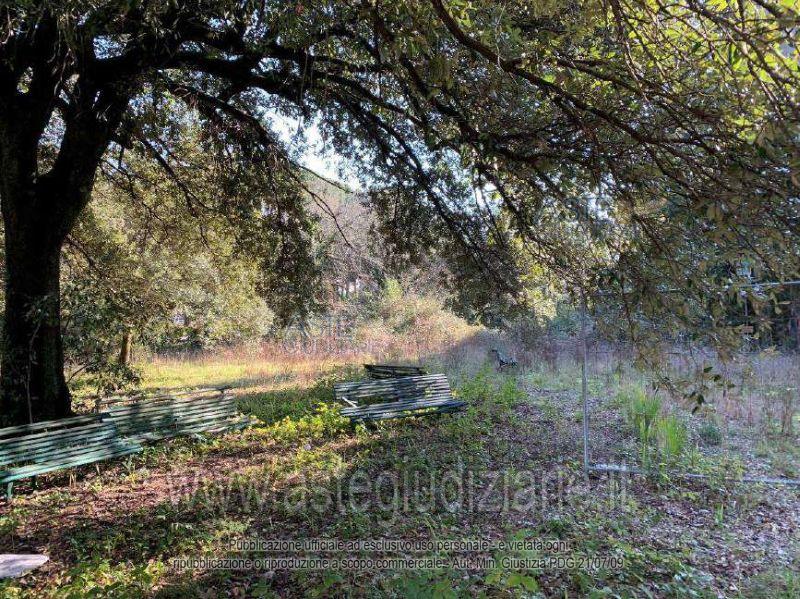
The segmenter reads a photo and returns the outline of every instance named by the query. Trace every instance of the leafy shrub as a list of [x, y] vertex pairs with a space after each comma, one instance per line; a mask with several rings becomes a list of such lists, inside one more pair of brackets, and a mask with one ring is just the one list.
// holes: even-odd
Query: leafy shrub
[[716, 446], [721, 444], [722, 440], [722, 434], [716, 422], [712, 420], [704, 420], [697, 430], [698, 435], [703, 443], [708, 446]]
[[526, 396], [524, 390], [520, 388], [515, 378], [506, 378], [500, 387], [497, 397], [498, 403], [501, 403], [510, 407], [515, 405], [524, 400]]
[[478, 329], [446, 309], [443, 303], [439, 298], [404, 292], [397, 280], [389, 279], [385, 284], [381, 295], [378, 299], [373, 318], [360, 323], [354, 332], [355, 339], [373, 351], [380, 350], [385, 354], [405, 355], [441, 349], [476, 333]]
[[268, 428], [267, 434], [279, 442], [289, 443], [304, 440], [320, 439], [337, 435], [346, 430], [350, 420], [341, 416], [338, 407], [325, 403], [319, 403], [315, 413], [306, 415], [298, 418], [287, 417]]
[[77, 565], [69, 570], [67, 574], [69, 581], [62, 585], [55, 596], [67, 599], [89, 597], [111, 597], [123, 599], [145, 596], [164, 574], [164, 565], [160, 562], [155, 562], [133, 565], [123, 564], [113, 564], [110, 560], [94, 555], [91, 560]]
[[188, 280], [174, 289], [176, 308], [171, 318], [161, 318], [147, 328], [145, 337], [149, 346], [156, 351], [174, 351], [211, 348], [256, 342], [268, 334], [274, 324], [275, 316], [262, 297], [257, 294], [253, 274], [244, 268], [231, 265], [225, 270], [216, 268], [206, 256], [197, 256], [188, 261], [196, 272], [208, 273], [201, 281]]
[[71, 387], [75, 390], [82, 387], [108, 393], [139, 383], [140, 377], [138, 372], [126, 364], [119, 363], [120, 342], [128, 329], [124, 310], [114, 296], [103, 289], [98, 289], [84, 280], [70, 280], [64, 286], [61, 299], [63, 320], [62, 325], [65, 362], [77, 378], [70, 377]]

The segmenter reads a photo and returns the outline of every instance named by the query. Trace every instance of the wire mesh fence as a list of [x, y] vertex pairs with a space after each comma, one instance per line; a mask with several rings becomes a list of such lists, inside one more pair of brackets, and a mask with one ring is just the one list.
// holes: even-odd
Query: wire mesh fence
[[[783, 482], [800, 477], [798, 442], [800, 423], [800, 355], [796, 352], [780, 352], [773, 348], [757, 351], [741, 351], [723, 360], [713, 351], [688, 344], [674, 344], [664, 351], [659, 362], [637, 365], [635, 348], [629, 343], [606, 344], [595, 340], [587, 343], [586, 368], [588, 387], [589, 426], [588, 441], [592, 463], [626, 465], [630, 468], [669, 466], [676, 473], [703, 476], [710, 463], [718, 464], [733, 478]], [[559, 373], [558, 380], [579, 380], [581, 361], [580, 339], [573, 339], [551, 344], [542, 354], [548, 358], [542, 363], [546, 369]], [[651, 424], [644, 425], [631, 404], [636, 402], [637, 392], [656, 400], [658, 415]], [[571, 387], [578, 393], [577, 383]]]

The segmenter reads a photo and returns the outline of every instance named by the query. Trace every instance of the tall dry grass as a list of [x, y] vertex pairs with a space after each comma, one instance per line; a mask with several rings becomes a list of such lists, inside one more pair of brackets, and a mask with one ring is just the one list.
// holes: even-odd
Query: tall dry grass
[[[371, 362], [422, 365], [457, 378], [471, 376], [490, 363], [489, 350], [495, 347], [518, 361], [518, 372], [534, 374], [539, 386], [579, 388], [582, 347], [579, 339], [567, 336], [521, 339], [468, 324], [445, 309], [437, 299], [396, 293], [385, 296], [373, 317], [346, 327], [331, 327], [320, 334], [289, 337], [254, 346], [220, 349], [211, 352], [166, 356], [146, 356], [141, 361], [146, 389], [215, 385], [231, 385], [248, 391], [306, 387], [325, 374]], [[724, 362], [710, 350], [688, 346], [663, 347], [661, 362], [651, 370], [642, 370], [635, 364], [636, 350], [627, 344], [609, 344], [591, 340], [588, 347], [588, 371], [594, 393], [614, 394], [613, 388], [630, 383], [645, 384], [666, 376], [677, 384], [668, 398], [675, 407], [693, 408], [690, 392], [702, 392], [705, 411], [712, 412], [724, 422], [737, 422], [792, 436], [798, 427], [800, 357], [767, 351], [756, 354], [741, 353]]]
[[[797, 431], [800, 408], [800, 355], [768, 350], [756, 353], [737, 353], [725, 360], [709, 349], [689, 346], [671, 346], [662, 348], [660, 360], [645, 367], [636, 364], [636, 350], [628, 344], [606, 344], [589, 342], [587, 364], [590, 377], [612, 384], [623, 385], [627, 383], [649, 384], [653, 382], [669, 380], [673, 386], [661, 385], [664, 395], [676, 406], [695, 408], [698, 393], [702, 395], [703, 401], [701, 411], [711, 412], [725, 422], [732, 422], [752, 427], [761, 427], [766, 432], [792, 436]], [[552, 372], [579, 372], [581, 357], [580, 339], [560, 339], [556, 340], [543, 340], [538, 348], [531, 350], [542, 358], [542, 366]]]
[[315, 334], [297, 334], [255, 345], [169, 355], [143, 355], [138, 361], [143, 374], [143, 386], [148, 389], [171, 389], [184, 387], [229, 385], [246, 391], [269, 390], [308, 386], [321, 377], [339, 370], [357, 367], [365, 363], [391, 363], [417, 365], [454, 374], [458, 371], [475, 372], [486, 362], [490, 345], [498, 343], [497, 337], [482, 327], [470, 325], [447, 310], [436, 300], [412, 296], [391, 298], [381, 306], [377, 316], [348, 327], [329, 327]]

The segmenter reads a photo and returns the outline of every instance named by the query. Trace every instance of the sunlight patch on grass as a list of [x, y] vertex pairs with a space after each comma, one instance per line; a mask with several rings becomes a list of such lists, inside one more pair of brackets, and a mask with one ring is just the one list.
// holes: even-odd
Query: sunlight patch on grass
[[325, 359], [312, 355], [300, 357], [292, 356], [232, 354], [227, 356], [158, 358], [141, 365], [143, 385], [146, 389], [169, 389], [212, 386], [232, 386], [242, 391], [273, 390], [308, 387], [319, 377], [331, 373], [348, 365], [369, 361], [369, 356], [350, 359]]

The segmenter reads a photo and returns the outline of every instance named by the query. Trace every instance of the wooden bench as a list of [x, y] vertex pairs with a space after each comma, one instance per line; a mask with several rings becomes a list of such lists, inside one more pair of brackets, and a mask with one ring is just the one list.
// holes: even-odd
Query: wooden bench
[[448, 381], [444, 373], [427, 375], [334, 384], [334, 393], [337, 400], [348, 405], [341, 410], [342, 415], [354, 421], [372, 421], [396, 418], [454, 412], [463, 409], [466, 403], [454, 398]]
[[9, 501], [12, 495], [14, 481], [29, 478], [35, 479], [37, 475], [141, 452], [142, 446], [134, 440], [121, 438], [113, 423], [104, 421], [95, 414], [0, 429], [0, 484], [6, 485], [6, 495]]
[[491, 348], [490, 353], [494, 355], [497, 362], [497, 369], [501, 371], [507, 367], [517, 367], [517, 361], [505, 355], [496, 348]]
[[378, 380], [383, 379], [411, 376], [417, 376], [426, 375], [427, 371], [421, 367], [413, 366], [392, 365], [384, 364], [364, 364], [364, 367], [367, 371], [369, 378]]
[[108, 408], [125, 404], [129, 404], [144, 401], [152, 401], [161, 400], [205, 393], [228, 391], [231, 387], [201, 387], [203, 388], [183, 389], [169, 389], [163, 388], [145, 391], [141, 390], [137, 390], [126, 393], [121, 393], [113, 395], [96, 395], [88, 397], [93, 403], [94, 407], [94, 411], [99, 413]]
[[230, 430], [246, 428], [252, 424], [252, 418], [240, 416], [237, 410], [236, 401], [229, 389], [207, 389], [177, 396], [167, 395], [146, 398], [113, 405], [99, 414], [103, 421], [113, 422], [121, 435], [140, 441], [155, 441], [183, 435], [198, 435], [202, 433], [216, 433]]

